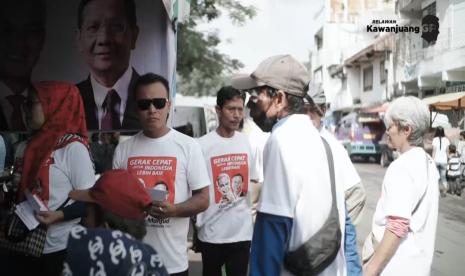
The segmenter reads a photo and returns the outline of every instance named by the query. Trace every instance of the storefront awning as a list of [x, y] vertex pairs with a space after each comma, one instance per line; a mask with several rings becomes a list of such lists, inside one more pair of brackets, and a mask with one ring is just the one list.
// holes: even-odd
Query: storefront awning
[[363, 112], [370, 113], [385, 113], [390, 103], [386, 102], [380, 105], [364, 109]]
[[426, 98], [423, 99], [424, 102], [429, 105], [432, 109], [437, 110], [447, 110], [465, 108], [465, 91], [461, 92], [451, 93], [439, 95]]

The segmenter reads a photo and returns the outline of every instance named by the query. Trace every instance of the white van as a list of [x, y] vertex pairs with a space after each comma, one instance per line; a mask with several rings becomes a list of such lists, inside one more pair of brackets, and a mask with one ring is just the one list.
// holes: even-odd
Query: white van
[[215, 110], [216, 102], [216, 97], [205, 97], [199, 98], [188, 96], [184, 96], [177, 94], [175, 100], [174, 113], [171, 119], [171, 124], [173, 128], [190, 136], [197, 138], [202, 136], [211, 131], [215, 130], [218, 125], [218, 118]]

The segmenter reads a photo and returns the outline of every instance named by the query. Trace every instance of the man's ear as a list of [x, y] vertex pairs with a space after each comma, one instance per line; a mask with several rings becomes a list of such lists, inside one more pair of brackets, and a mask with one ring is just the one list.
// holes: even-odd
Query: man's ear
[[278, 109], [278, 110], [282, 110], [287, 104], [287, 100], [285, 92], [281, 90], [278, 90], [277, 94], [273, 99], [274, 103], [275, 103]]
[[139, 29], [138, 26], [136, 26], [132, 28], [131, 37], [131, 48], [133, 51], [136, 47], [136, 44], [139, 33]]

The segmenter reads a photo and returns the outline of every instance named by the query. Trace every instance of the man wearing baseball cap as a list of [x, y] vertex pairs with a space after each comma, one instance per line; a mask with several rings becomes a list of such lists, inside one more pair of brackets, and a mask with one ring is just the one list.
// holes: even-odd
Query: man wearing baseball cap
[[[285, 254], [296, 249], [314, 235], [325, 223], [332, 205], [331, 183], [328, 164], [324, 146], [318, 131], [304, 112], [304, 100], [310, 79], [305, 67], [289, 55], [279, 55], [265, 59], [250, 76], [233, 79], [232, 84], [236, 89], [248, 91], [251, 95], [250, 113], [257, 125], [265, 131], [271, 131], [271, 135], [266, 143], [264, 151], [264, 180], [252, 242], [250, 275], [293, 275], [283, 266]], [[335, 259], [319, 275], [341, 275], [345, 269], [343, 253], [340, 249]], [[344, 211], [344, 197], [343, 190], [336, 187], [337, 208]], [[344, 212], [339, 212], [340, 226], [345, 221]]]
[[306, 96], [304, 99], [306, 112], [311, 119], [315, 127], [319, 130], [320, 134], [328, 143], [334, 156], [335, 170], [338, 172], [336, 178], [336, 184], [342, 187], [345, 192], [346, 208], [344, 251], [347, 267], [347, 276], [362, 275], [362, 269], [359, 256], [357, 251], [355, 222], [360, 221], [363, 208], [365, 206], [366, 194], [360, 178], [344, 147], [321, 123], [326, 111], [326, 97], [321, 83], [311, 83]]

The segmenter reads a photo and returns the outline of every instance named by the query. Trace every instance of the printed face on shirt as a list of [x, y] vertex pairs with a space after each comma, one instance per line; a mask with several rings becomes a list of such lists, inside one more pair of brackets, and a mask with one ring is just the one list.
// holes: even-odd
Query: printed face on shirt
[[87, 3], [84, 7], [82, 13], [82, 22], [79, 27], [78, 36], [78, 47], [84, 58], [94, 75], [105, 74], [113, 74], [119, 77], [125, 72], [129, 65], [131, 50], [135, 48], [139, 30], [137, 26], [131, 26], [128, 20], [123, 0], [94, 0]]
[[154, 189], [164, 191], [168, 191], [168, 187], [167, 184], [162, 181], [160, 181], [156, 183], [155, 184], [153, 188]]
[[242, 192], [243, 183], [243, 179], [242, 175], [238, 174], [232, 177], [232, 185], [234, 192], [235, 195], [237, 196], [241, 196]]
[[231, 131], [235, 131], [239, 129], [240, 123], [244, 116], [244, 102], [241, 97], [237, 96], [230, 100], [227, 100], [221, 109], [218, 105], [216, 108], [216, 111], [218, 115], [219, 123], [220, 127], [222, 127], [227, 130]]
[[228, 174], [224, 173], [223, 173], [219, 175], [217, 180], [217, 184], [220, 191], [223, 195], [228, 195], [230, 191], [230, 179]]
[[[169, 109], [170, 111], [170, 101], [167, 100], [166, 105], [162, 108], [156, 108], [152, 102], [147, 110], [143, 110], [139, 108], [137, 110], [138, 117], [143, 129], [143, 130], [151, 132], [163, 129], [166, 125]], [[150, 100], [158, 98], [161, 99], [168, 99], [168, 92], [161, 82], [157, 82], [150, 84], [141, 86], [137, 89], [136, 94], [136, 100], [141, 100], [145, 99]]]
[[32, 0], [4, 0], [0, 9], [0, 76], [25, 78], [29, 81], [32, 70], [36, 64], [43, 46], [45, 37], [45, 5], [44, 1]]

